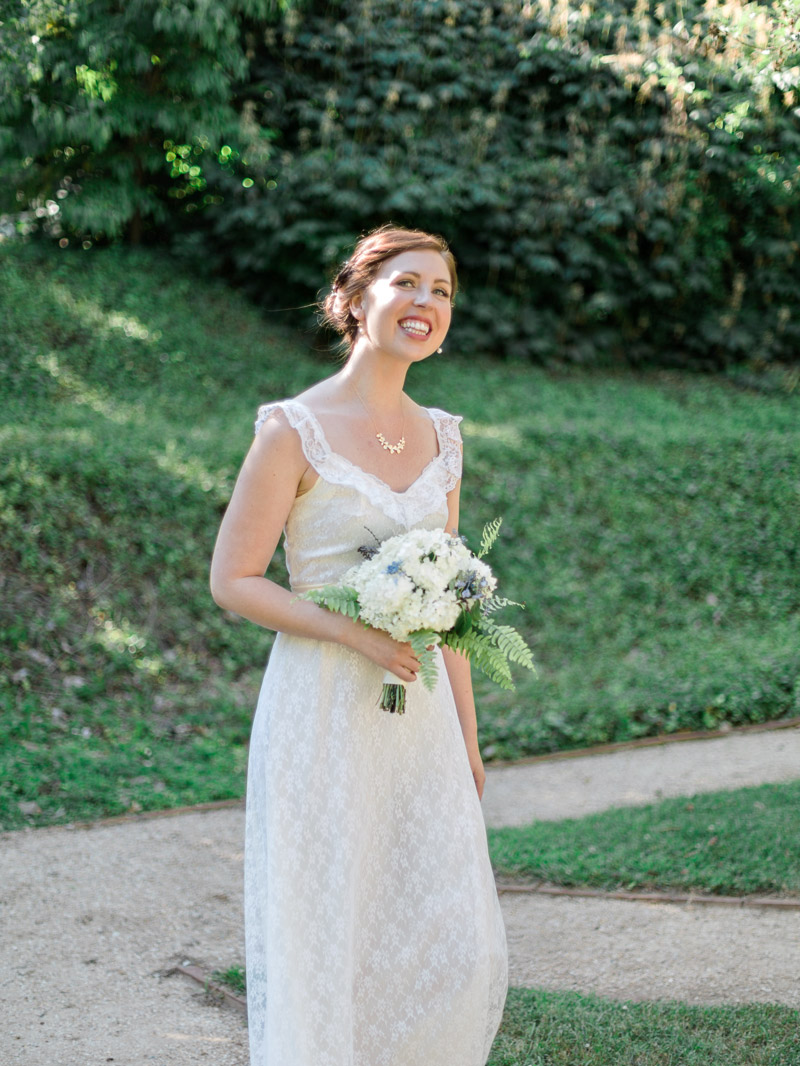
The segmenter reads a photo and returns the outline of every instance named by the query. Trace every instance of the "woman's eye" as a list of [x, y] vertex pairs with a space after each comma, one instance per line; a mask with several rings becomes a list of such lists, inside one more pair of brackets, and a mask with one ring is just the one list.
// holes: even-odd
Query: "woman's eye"
[[398, 282], [399, 285], [413, 285], [413, 281], [410, 279], [400, 279]]
[[449, 291], [439, 288], [434, 291], [436, 294], [448, 299], [450, 298]]

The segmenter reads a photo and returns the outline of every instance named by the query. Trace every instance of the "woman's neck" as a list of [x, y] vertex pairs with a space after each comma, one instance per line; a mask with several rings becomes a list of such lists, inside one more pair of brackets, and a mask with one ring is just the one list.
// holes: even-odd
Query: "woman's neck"
[[409, 364], [356, 345], [347, 363], [338, 376], [343, 385], [354, 388], [362, 400], [374, 412], [384, 411], [390, 414], [396, 411], [401, 403], [405, 380]]

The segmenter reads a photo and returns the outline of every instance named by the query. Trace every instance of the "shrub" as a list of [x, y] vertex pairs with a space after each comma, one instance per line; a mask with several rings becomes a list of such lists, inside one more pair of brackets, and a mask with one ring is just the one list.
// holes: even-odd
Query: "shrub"
[[[741, 361], [793, 360], [800, 344], [796, 293], [800, 284], [800, 124], [796, 107], [799, 71], [777, 50], [758, 64], [742, 41], [757, 24], [778, 35], [773, 12], [755, 4], [727, 9], [669, 3], [510, 4], [499, 0], [388, 0], [350, 4], [336, 0], [287, 11], [280, 26], [252, 39], [251, 81], [243, 90], [245, 105], [261, 126], [276, 131], [274, 150], [264, 165], [220, 176], [206, 254], [252, 293], [272, 304], [305, 303], [360, 232], [388, 219], [444, 232], [452, 241], [467, 283], [453, 342], [456, 348], [542, 362], [658, 364], [710, 369]], [[186, 246], [197, 254], [198, 232]]]

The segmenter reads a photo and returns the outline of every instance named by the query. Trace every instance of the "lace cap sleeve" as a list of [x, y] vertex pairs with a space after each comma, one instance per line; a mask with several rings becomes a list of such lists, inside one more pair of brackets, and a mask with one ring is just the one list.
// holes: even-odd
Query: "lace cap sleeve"
[[260, 429], [270, 416], [278, 410], [282, 410], [282, 404], [279, 402], [260, 405], [257, 412], [257, 417], [254, 426], [254, 434], [257, 435]]
[[256, 435], [268, 418], [279, 410], [284, 415], [288, 423], [298, 434], [305, 457], [318, 472], [330, 457], [330, 450], [318, 422], [305, 405], [295, 400], [285, 400], [259, 406], [255, 423]]
[[435, 423], [439, 440], [441, 461], [448, 473], [450, 482], [447, 491], [451, 489], [462, 476], [462, 439], [459, 427], [462, 417], [434, 408], [430, 408], [429, 412]]

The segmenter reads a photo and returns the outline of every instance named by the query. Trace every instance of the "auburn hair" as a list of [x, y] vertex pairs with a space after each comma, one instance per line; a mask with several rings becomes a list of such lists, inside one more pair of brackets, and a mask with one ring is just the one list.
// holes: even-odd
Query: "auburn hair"
[[358, 322], [350, 310], [351, 301], [366, 290], [376, 276], [382, 264], [395, 256], [408, 251], [431, 250], [439, 253], [446, 262], [452, 286], [451, 301], [455, 298], [458, 282], [455, 258], [444, 238], [421, 230], [413, 230], [386, 224], [368, 233], [359, 240], [349, 258], [342, 263], [333, 281], [331, 289], [320, 305], [322, 323], [342, 335], [344, 345], [351, 350], [358, 332]]

